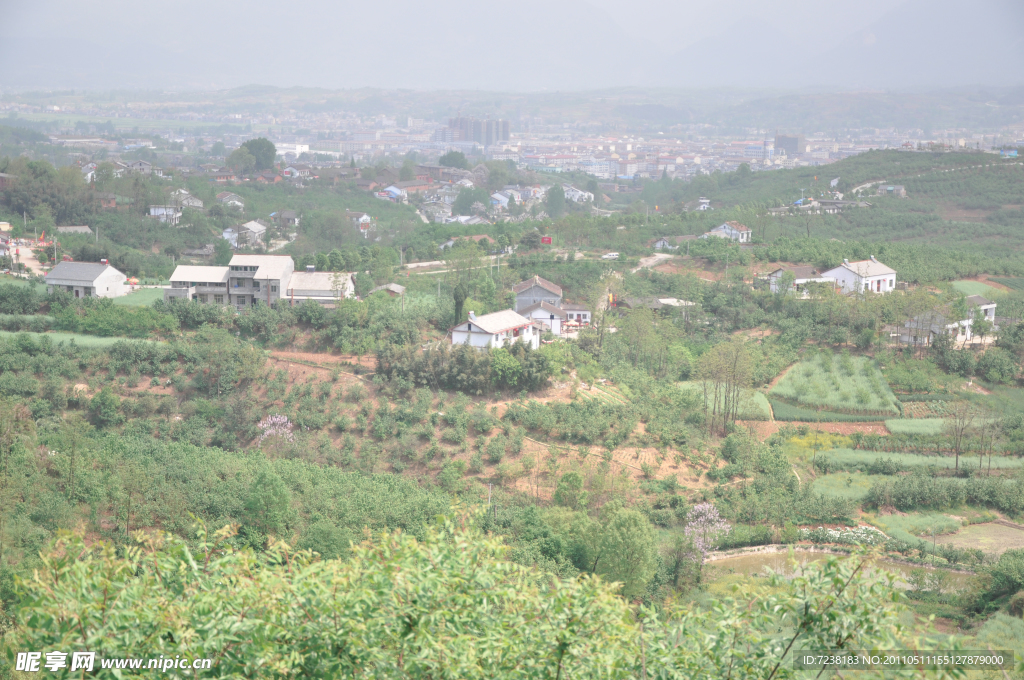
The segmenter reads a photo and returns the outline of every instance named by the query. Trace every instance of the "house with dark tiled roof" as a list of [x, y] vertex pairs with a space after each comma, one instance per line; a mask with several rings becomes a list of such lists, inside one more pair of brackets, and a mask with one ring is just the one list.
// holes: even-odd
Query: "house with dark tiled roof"
[[546, 302], [554, 306], [559, 307], [562, 301], [562, 289], [555, 284], [537, 275], [513, 286], [513, 292], [516, 297], [516, 309], [519, 310], [541, 302]]

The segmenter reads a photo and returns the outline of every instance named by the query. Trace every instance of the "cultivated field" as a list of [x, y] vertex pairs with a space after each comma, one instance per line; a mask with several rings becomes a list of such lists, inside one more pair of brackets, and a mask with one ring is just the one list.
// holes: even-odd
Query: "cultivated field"
[[[922, 455], [918, 454], [856, 450], [845, 448], [837, 448], [823, 452], [819, 452], [818, 456], [827, 456], [833, 463], [846, 470], [868, 469], [876, 461], [888, 459], [898, 464], [902, 470], [908, 471], [932, 467], [945, 469], [955, 467], [955, 457], [951, 455]], [[1012, 470], [1024, 467], [1024, 458], [994, 455], [991, 464], [993, 470]], [[978, 456], [968, 454], [960, 456], [960, 467], [970, 469], [978, 466]], [[987, 471], [989, 464], [987, 456], [982, 467]]]
[[[848, 353], [834, 354], [827, 350], [821, 350], [793, 366], [769, 392], [772, 397], [798, 407], [822, 412], [821, 419], [829, 419], [826, 412], [851, 415], [899, 415], [896, 399], [875, 362], [867, 357], [852, 356]], [[776, 418], [782, 419], [777, 411]]]
[[885, 421], [886, 426], [889, 431], [894, 434], [921, 435], [936, 435], [941, 434], [944, 421], [942, 418], [914, 418], [912, 419], [890, 419]]
[[954, 281], [952, 285], [954, 289], [967, 295], [979, 295], [990, 299], [1001, 292], [994, 287], [979, 281], [963, 280], [958, 281]]

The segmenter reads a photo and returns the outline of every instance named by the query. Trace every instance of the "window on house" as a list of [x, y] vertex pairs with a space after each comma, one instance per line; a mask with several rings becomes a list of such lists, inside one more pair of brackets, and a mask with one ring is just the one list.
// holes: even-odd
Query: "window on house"
[[271, 285], [270, 288], [271, 292], [278, 292], [278, 286], [276, 285]]
[[218, 304], [223, 304], [223, 295], [214, 295], [214, 302]]

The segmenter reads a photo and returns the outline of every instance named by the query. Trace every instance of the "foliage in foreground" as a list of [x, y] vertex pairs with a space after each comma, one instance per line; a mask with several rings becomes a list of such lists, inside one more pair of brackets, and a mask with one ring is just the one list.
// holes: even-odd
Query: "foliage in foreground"
[[866, 575], [866, 558], [827, 561], [807, 566], [797, 579], [775, 582], [748, 602], [720, 601], [705, 609], [682, 609], [667, 615], [632, 611], [611, 585], [591, 577], [563, 580], [501, 560], [501, 541], [447, 520], [422, 542], [396, 531], [355, 548], [351, 561], [322, 560], [275, 542], [263, 556], [227, 548], [228, 528], [209, 539], [201, 528], [195, 547], [168, 535], [137, 535], [140, 544], [121, 553], [108, 544], [86, 545], [80, 535], [63, 535], [30, 581], [18, 581], [25, 595], [15, 631], [4, 640], [8, 659], [19, 649], [92, 650], [100, 656], [180, 656], [214, 658], [213, 674], [223, 677], [278, 677], [539, 678], [582, 677], [593, 678], [794, 677], [790, 650], [810, 648], [896, 648], [908, 643], [899, 624], [898, 592], [883, 577]]

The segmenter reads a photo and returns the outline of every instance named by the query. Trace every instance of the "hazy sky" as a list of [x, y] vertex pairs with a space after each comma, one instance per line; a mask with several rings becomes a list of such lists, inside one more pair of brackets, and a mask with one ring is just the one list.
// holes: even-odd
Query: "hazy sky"
[[163, 3], [117, 0], [88, 3], [77, 0], [0, 0], [0, 88], [221, 88], [246, 84], [433, 89], [574, 90], [614, 86], [824, 88], [837, 89], [1024, 84], [1024, 0], [862, 0], [856, 3], [801, 0], [521, 0], [512, 4], [466, 0], [393, 0], [385, 4], [334, 0], [226, 2], [222, 0], [175, 0]]

